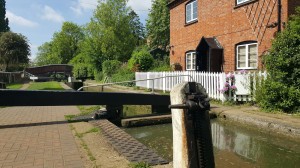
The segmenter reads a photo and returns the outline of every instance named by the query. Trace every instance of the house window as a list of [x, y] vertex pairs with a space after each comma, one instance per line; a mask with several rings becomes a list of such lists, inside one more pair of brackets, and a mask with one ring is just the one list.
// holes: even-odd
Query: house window
[[257, 43], [249, 43], [247, 44], [237, 45], [237, 69], [257, 69], [257, 64], [258, 52]]
[[186, 54], [186, 70], [196, 70], [196, 52], [189, 52], [187, 53]]
[[250, 1], [252, 0], [237, 0], [237, 5]]
[[186, 7], [186, 23], [187, 23], [197, 20], [197, 10], [198, 12], [197, 8], [198, 4], [197, 6], [197, 0], [196, 0], [194, 1], [193, 1], [187, 4]]

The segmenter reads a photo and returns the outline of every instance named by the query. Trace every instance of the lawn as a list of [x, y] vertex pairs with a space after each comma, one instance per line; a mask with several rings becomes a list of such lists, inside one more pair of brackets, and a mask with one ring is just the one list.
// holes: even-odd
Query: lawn
[[28, 86], [27, 90], [64, 90], [61, 86], [59, 82], [55, 82], [54, 81], [50, 82], [35, 82], [31, 83], [29, 87]]
[[8, 84], [6, 85], [7, 89], [12, 89], [16, 90], [21, 88], [23, 85], [24, 84], [18, 83], [11, 83], [13, 84]]

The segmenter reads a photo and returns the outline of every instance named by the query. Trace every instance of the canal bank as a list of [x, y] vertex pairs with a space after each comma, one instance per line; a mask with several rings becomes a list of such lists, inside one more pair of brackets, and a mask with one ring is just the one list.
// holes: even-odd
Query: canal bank
[[[283, 113], [270, 113], [262, 112], [259, 108], [255, 106], [245, 105], [241, 105], [223, 106], [225, 105], [211, 103], [211, 109], [210, 114], [211, 118], [216, 118], [224, 120], [247, 127], [269, 134], [287, 137], [300, 142], [300, 117], [295, 116]], [[119, 92], [128, 92], [143, 93], [147, 93], [151, 94], [152, 93], [145, 90], [139, 89], [131, 87], [112, 85], [114, 86], [104, 86], [110, 90], [115, 90]], [[85, 85], [91, 85], [96, 84], [94, 81], [88, 81]], [[146, 120], [142, 119], [133, 121], [136, 123], [141, 122]], [[155, 94], [161, 94], [161, 92], [155, 92]], [[97, 91], [97, 88], [94, 89]], [[133, 122], [132, 120], [129, 121]]]

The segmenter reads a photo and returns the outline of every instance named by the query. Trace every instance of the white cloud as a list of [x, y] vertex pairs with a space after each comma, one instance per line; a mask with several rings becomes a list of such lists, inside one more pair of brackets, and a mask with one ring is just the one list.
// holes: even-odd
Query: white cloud
[[98, 0], [77, 0], [77, 2], [73, 4], [74, 5], [69, 8], [78, 15], [82, 15], [84, 11], [92, 10], [96, 9], [98, 2]]
[[152, 1], [150, 0], [129, 0], [128, 2], [128, 6], [130, 6], [137, 14], [140, 11], [146, 11], [150, 9], [151, 9]]
[[6, 14], [9, 20], [9, 23], [21, 26], [28, 27], [37, 27], [38, 25], [38, 23], [31, 21], [15, 14], [12, 12], [8, 10], [7, 10]]
[[38, 45], [32, 44], [30, 44], [31, 54], [31, 58], [33, 61], [36, 57], [36, 54], [38, 50]]
[[65, 21], [64, 17], [59, 13], [52, 8], [46, 5], [45, 7], [44, 5], [43, 13], [41, 17], [43, 19], [55, 22], [59, 22], [60, 23]]

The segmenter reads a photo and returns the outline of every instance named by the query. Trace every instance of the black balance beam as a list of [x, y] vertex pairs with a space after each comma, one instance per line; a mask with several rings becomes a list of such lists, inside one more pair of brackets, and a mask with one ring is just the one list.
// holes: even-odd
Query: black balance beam
[[88, 92], [66, 91], [45, 91], [7, 90], [0, 90], [0, 106], [50, 106], [85, 105], [154, 105], [161, 106], [170, 105], [170, 96], [168, 95], [142, 94], [136, 93], [128, 93], [106, 92]]

